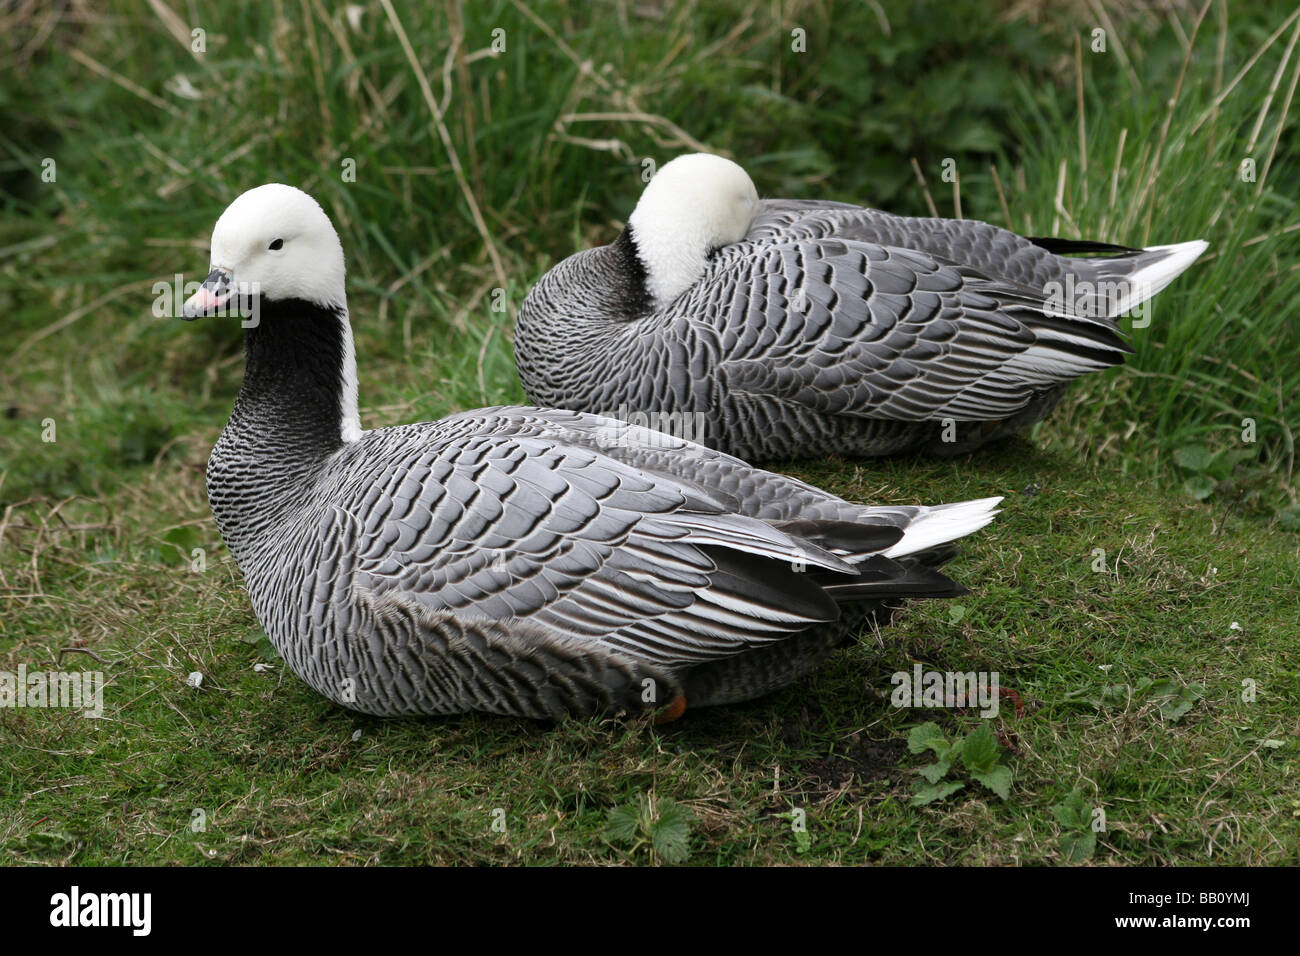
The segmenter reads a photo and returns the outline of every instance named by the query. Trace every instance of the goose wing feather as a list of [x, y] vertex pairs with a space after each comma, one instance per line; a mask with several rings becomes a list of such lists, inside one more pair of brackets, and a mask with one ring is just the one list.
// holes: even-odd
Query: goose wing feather
[[800, 540], [802, 547], [811, 544], [840, 556], [857, 568], [862, 559], [879, 554], [903, 558], [952, 541], [976, 530], [992, 518], [1001, 499], [987, 499], [937, 506], [856, 504], [787, 475], [762, 470], [726, 453], [659, 431], [594, 414], [523, 406], [509, 406], [476, 410], [447, 418], [444, 423], [463, 422], [481, 433], [538, 437], [591, 449], [641, 471], [665, 475], [686, 486], [703, 488], [733, 511], [768, 522]]
[[[920, 421], [941, 419], [984, 420], [1004, 418], [1025, 406], [1036, 390], [1118, 362], [1128, 348], [1107, 322], [1057, 313], [1039, 291], [986, 276], [922, 251], [842, 238], [798, 238], [733, 244], [716, 254], [704, 279], [672, 306], [676, 319], [690, 323], [696, 334], [716, 343], [722, 392], [761, 394], [821, 413]], [[730, 303], [711, 324], [692, 316], [710, 315], [715, 303]]]
[[781, 242], [811, 238], [836, 238], [918, 250], [948, 262], [959, 263], [1002, 283], [1039, 290], [1052, 280], [1060, 280], [1065, 270], [1076, 269], [1088, 276], [1093, 263], [1087, 259], [1061, 259], [1050, 246], [983, 221], [899, 216], [876, 209], [830, 201], [773, 199], [762, 202], [747, 239], [756, 242]]
[[[851, 577], [853, 568], [836, 556], [758, 519], [733, 512], [725, 499], [688, 480], [631, 466], [586, 447], [536, 435], [526, 422], [511, 435], [504, 418], [478, 415], [449, 418], [450, 440], [416, 427], [381, 430], [408, 433], [353, 512], [360, 523], [353, 585], [377, 595], [397, 596], [431, 610], [453, 610], [469, 617], [524, 620], [623, 649], [642, 659], [670, 665], [717, 659], [838, 616], [833, 600], [807, 576], [788, 570], [794, 562]], [[417, 442], [429, 449], [413, 455], [409, 443]], [[762, 581], [755, 576], [754, 567], [769, 569]]]

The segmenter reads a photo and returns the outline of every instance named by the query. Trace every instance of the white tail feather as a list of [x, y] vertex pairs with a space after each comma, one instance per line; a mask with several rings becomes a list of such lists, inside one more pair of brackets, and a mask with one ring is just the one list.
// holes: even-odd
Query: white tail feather
[[1130, 274], [1124, 281], [1129, 291], [1121, 297], [1111, 313], [1112, 317], [1124, 314], [1164, 289], [1179, 275], [1192, 265], [1208, 246], [1206, 241], [1196, 240], [1171, 245], [1148, 247], [1143, 251], [1150, 253], [1163, 252], [1168, 253], [1165, 257]]
[[961, 538], [981, 529], [992, 521], [1003, 498], [993, 497], [930, 507], [918, 515], [904, 530], [904, 536], [883, 554], [887, 557], [900, 557], [922, 551]]

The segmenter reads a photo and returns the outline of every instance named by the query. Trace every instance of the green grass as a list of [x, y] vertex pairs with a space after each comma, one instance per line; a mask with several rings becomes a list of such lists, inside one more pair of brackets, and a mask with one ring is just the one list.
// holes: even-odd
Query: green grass
[[[1296, 125], [1289, 110], [1297, 60], [1282, 61], [1296, 25], [1266, 6], [1212, 7], [1189, 47], [1197, 10], [1184, 4], [1162, 19], [1109, 2], [1112, 53], [1089, 52], [1091, 23], [1034, 9], [1040, 23], [1004, 22], [969, 2], [892, 16], [887, 34], [870, 4], [790, 3], [778, 24], [768, 3], [642, 6], [494, 3], [395, 10], [436, 99], [452, 84], [444, 124], [464, 175], [461, 183], [383, 4], [368, 5], [357, 28], [309, 0], [279, 8], [239, 4], [206, 22], [208, 54], [194, 58], [148, 5], [73, 6], [68, 20], [13, 22], [0, 103], [0, 308], [0, 670], [101, 667], [111, 681], [101, 721], [56, 710], [0, 710], [0, 858], [26, 863], [647, 862], [664, 858], [605, 831], [610, 809], [690, 814], [690, 862], [1059, 863], [1069, 858], [1056, 808], [1074, 791], [1107, 816], [1093, 864], [1294, 862], [1300, 674], [1293, 657], [1300, 607], [1300, 544], [1293, 477], [1300, 371]], [[151, 283], [204, 273], [206, 235], [220, 209], [243, 188], [272, 179], [300, 184], [322, 199], [344, 237], [366, 424], [410, 421], [522, 397], [510, 354], [511, 313], [491, 309], [496, 288], [511, 308], [558, 256], [613, 237], [640, 189], [640, 157], [669, 159], [696, 140], [741, 158], [765, 195], [821, 196], [952, 215], [954, 190], [938, 176], [943, 157], [957, 159], [962, 213], [1026, 231], [1140, 244], [1209, 239], [1208, 256], [1161, 295], [1126, 367], [1082, 380], [1055, 416], [1029, 436], [957, 461], [825, 462], [790, 470], [855, 500], [925, 502], [1008, 494], [1004, 515], [972, 540], [952, 570], [973, 592], [955, 602], [918, 603], [796, 688], [744, 706], [698, 711], [662, 728], [643, 721], [369, 720], [328, 704], [264, 654], [240, 578], [209, 517], [201, 472], [243, 372], [235, 329], [153, 318]], [[1005, 802], [973, 783], [941, 803], [908, 806], [925, 758], [907, 753], [909, 728], [934, 719], [952, 739], [983, 723], [973, 712], [892, 709], [889, 676], [918, 662], [936, 670], [996, 670], [1028, 707], [997, 718], [1014, 784]], [[1239, 459], [1228, 470], [1183, 468], [1196, 444]], [[811, 842], [802, 849], [785, 813], [805, 810]], [[183, 72], [204, 99], [181, 99], [166, 84]], [[792, 26], [808, 29], [809, 54], [789, 52]], [[503, 57], [473, 57], [505, 28]], [[1075, 78], [1082, 79], [1085, 146], [1079, 141]], [[1212, 112], [1216, 98], [1260, 49], [1262, 54]], [[57, 159], [56, 182], [39, 181], [43, 157]], [[1257, 442], [1241, 442], [1241, 419], [1257, 421]], [[343, 158], [357, 159], [356, 183], [339, 178]], [[1257, 160], [1256, 182], [1240, 180], [1242, 158]], [[204, 549], [207, 570], [190, 571], [193, 548]]]
[[[690, 842], [694, 862], [999, 863], [1059, 861], [1061, 829], [1050, 810], [1076, 788], [1108, 818], [1094, 860], [1107, 863], [1281, 863], [1294, 860], [1297, 671], [1293, 650], [1300, 589], [1295, 540], [1260, 534], [1253, 523], [1193, 503], [1172, 503], [1145, 483], [1082, 472], [1071, 463], [1016, 442], [957, 464], [829, 465], [800, 473], [848, 496], [893, 500], [933, 500], [993, 493], [1009, 495], [1004, 515], [969, 547], [953, 571], [975, 587], [955, 624], [952, 603], [913, 604], [893, 627], [864, 639], [797, 688], [747, 705], [690, 712], [676, 724], [656, 728], [645, 721], [570, 721], [558, 727], [494, 718], [383, 721], [351, 714], [321, 699], [247, 640], [257, 632], [232, 563], [210, 535], [197, 473], [155, 472], [117, 520], [124, 547], [88, 562], [71, 534], [46, 550], [46, 592], [60, 597], [18, 614], [3, 668], [51, 666], [57, 649], [82, 637], [105, 658], [107, 712], [102, 721], [51, 710], [6, 713], [0, 845], [15, 862], [235, 863], [614, 862], [630, 858], [603, 836], [607, 811], [649, 795], [681, 804], [695, 815]], [[994, 724], [1018, 749], [1007, 760], [1015, 778], [1006, 803], [974, 787], [921, 810], [907, 806], [921, 760], [906, 753], [907, 727], [931, 718], [955, 734], [982, 723], [973, 711], [895, 710], [889, 706], [890, 675], [915, 663], [939, 670], [996, 670], [1027, 706], [1020, 718], [1008, 704]], [[211, 549], [206, 573], [188, 573], [188, 559], [155, 540], [154, 501], [166, 494]], [[1161, 715], [1162, 698], [1082, 700], [1146, 678], [1205, 688], [1193, 708], [1177, 722]], [[804, 809], [813, 843], [802, 855], [783, 812]], [[1093, 573], [1093, 547], [1107, 550], [1107, 574]], [[207, 832], [189, 830], [193, 809], [205, 811]], [[1259, 686], [1253, 704], [1240, 699], [1245, 678]], [[496, 808], [505, 810], [506, 834], [490, 829]], [[205, 675], [198, 690], [184, 684], [195, 670]], [[99, 667], [80, 657], [67, 666]]]

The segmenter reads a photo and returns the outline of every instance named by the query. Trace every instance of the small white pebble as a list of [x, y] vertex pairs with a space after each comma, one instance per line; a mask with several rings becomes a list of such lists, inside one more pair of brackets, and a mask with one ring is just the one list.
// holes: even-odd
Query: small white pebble
[[186, 679], [186, 684], [193, 688], [199, 688], [202, 684], [204, 678], [202, 673], [198, 672], [191, 672]]
[[362, 735], [362, 729], [358, 729], [354, 731], [351, 737], [352, 742], [356, 742], [360, 740]]

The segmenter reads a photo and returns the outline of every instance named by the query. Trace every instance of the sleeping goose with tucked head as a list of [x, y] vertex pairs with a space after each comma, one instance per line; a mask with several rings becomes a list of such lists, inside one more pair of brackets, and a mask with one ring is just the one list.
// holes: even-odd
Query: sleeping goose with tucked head
[[703, 443], [750, 460], [968, 451], [1046, 418], [1075, 377], [1120, 363], [1131, 349], [1120, 335], [1116, 318], [1141, 306], [1193, 263], [1207, 245], [1200, 241], [1139, 249], [1095, 243], [1026, 238], [980, 221], [908, 218], [838, 202], [761, 199], [743, 168], [717, 155], [693, 154], [671, 160], [650, 180], [620, 237], [612, 244], [573, 254], [546, 273], [530, 291], [519, 314], [515, 340], [516, 365], [532, 402], [602, 413], [698, 414], [706, 426]]
[[479, 409], [436, 421], [362, 431], [357, 410], [356, 364], [344, 286], [344, 253], [327, 215], [311, 197], [286, 185], [264, 185], [239, 196], [216, 222], [209, 277], [183, 307], [187, 319], [228, 311], [238, 295], [245, 313], [245, 380], [207, 468], [208, 494], [217, 525], [244, 578], [257, 619], [286, 663], [312, 688], [342, 705], [376, 715], [482, 712], [551, 719], [609, 711], [666, 710], [742, 701], [787, 686], [818, 666], [839, 643], [907, 597], [949, 597], [963, 590], [937, 569], [957, 540], [990, 522], [999, 498], [936, 506], [866, 507], [669, 435], [578, 412], [516, 407]]

